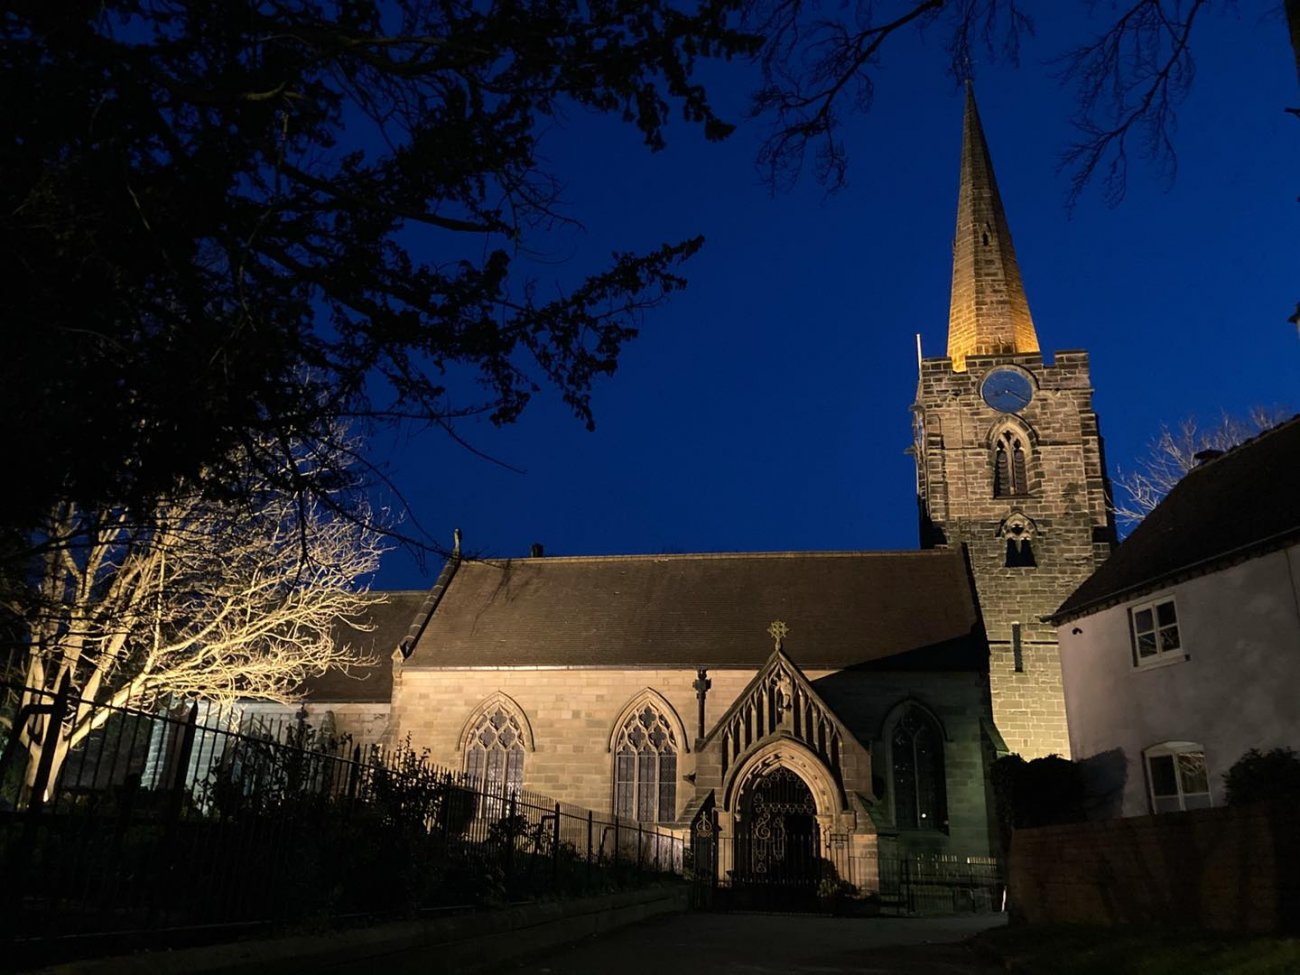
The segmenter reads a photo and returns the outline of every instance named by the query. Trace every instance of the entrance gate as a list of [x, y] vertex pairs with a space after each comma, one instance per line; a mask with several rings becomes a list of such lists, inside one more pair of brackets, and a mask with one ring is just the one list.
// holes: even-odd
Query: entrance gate
[[692, 843], [694, 866], [698, 880], [712, 887], [697, 900], [715, 907], [755, 910], [818, 911], [818, 886], [830, 865], [824, 858], [821, 831], [816, 820], [816, 802], [804, 781], [788, 768], [777, 766], [751, 781], [739, 799], [734, 835], [726, 836], [718, 829], [717, 815], [710, 800], [693, 822]]

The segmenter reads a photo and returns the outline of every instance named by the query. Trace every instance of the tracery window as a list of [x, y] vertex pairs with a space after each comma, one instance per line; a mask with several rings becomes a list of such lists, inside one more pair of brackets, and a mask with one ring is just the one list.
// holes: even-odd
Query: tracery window
[[614, 744], [614, 811], [619, 816], [646, 822], [670, 822], [676, 819], [676, 798], [678, 745], [672, 725], [656, 707], [648, 702], [627, 718], [620, 729]]
[[501, 802], [523, 790], [524, 744], [525, 737], [517, 716], [503, 705], [497, 705], [485, 711], [467, 737], [465, 753], [465, 771], [470, 785], [483, 794], [483, 802], [492, 808], [479, 810], [484, 814], [496, 812]]
[[1037, 563], [1033, 549], [1033, 541], [1037, 532], [1037, 524], [1018, 510], [1013, 510], [999, 525], [998, 535], [1006, 540], [1006, 556], [1004, 565], [1008, 568], [1027, 567], [1036, 567]]
[[1022, 437], [1014, 430], [1005, 430], [998, 437], [995, 443], [994, 472], [994, 497], [1016, 496], [1028, 494], [1027, 463], [1027, 456]]
[[909, 705], [894, 726], [890, 740], [895, 821], [898, 828], [919, 829], [945, 829], [947, 825], [946, 796], [942, 733], [933, 718], [921, 708]]

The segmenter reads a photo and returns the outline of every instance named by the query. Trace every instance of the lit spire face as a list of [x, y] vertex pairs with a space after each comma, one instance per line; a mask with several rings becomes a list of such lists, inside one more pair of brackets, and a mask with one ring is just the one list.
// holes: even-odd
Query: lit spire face
[[971, 86], [967, 84], [956, 230], [953, 245], [953, 267], [947, 355], [952, 359], [954, 371], [966, 371], [966, 356], [981, 354], [1013, 354], [1039, 351], [1039, 347], [1008, 226]]

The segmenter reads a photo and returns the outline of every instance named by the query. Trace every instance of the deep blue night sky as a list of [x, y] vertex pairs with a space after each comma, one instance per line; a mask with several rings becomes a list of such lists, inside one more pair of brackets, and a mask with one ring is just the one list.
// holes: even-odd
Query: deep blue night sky
[[[671, 125], [667, 151], [648, 154], [633, 128], [576, 111], [548, 133], [547, 154], [565, 186], [563, 198], [586, 230], [535, 236], [540, 280], [572, 279], [614, 250], [644, 250], [702, 232], [708, 243], [686, 269], [691, 286], [648, 315], [616, 374], [595, 391], [597, 430], [589, 434], [555, 397], [541, 396], [512, 428], [468, 421], [460, 430], [479, 449], [525, 472], [516, 473], [474, 456], [436, 431], [379, 434], [372, 442], [421, 526], [446, 545], [459, 525], [469, 552], [522, 557], [536, 541], [551, 555], [750, 550], [895, 549], [917, 546], [913, 463], [907, 455], [918, 331], [927, 357], [944, 353], [962, 109], [960, 87], [944, 72], [943, 39], [937, 34], [892, 44], [878, 69], [872, 110], [846, 119], [851, 158], [848, 187], [830, 196], [808, 175], [793, 190], [772, 196], [753, 168], [760, 123], [746, 124], [726, 143], [710, 146], [683, 122]], [[977, 62], [976, 91], [1043, 352], [1084, 347], [1091, 352], [1096, 404], [1112, 470], [1131, 466], [1161, 423], [1264, 404], [1300, 409], [1300, 340], [1286, 320], [1300, 296], [1296, 259], [1300, 214], [1295, 166], [1300, 128], [1282, 109], [1300, 102], [1294, 63], [1280, 9], [1264, 15], [1248, 3], [1239, 11], [1198, 25], [1196, 84], [1178, 116], [1178, 170], [1172, 183], [1135, 158], [1123, 204], [1107, 209], [1096, 187], [1069, 213], [1058, 157], [1071, 138], [1072, 91], [1060, 87], [1049, 59], [1100, 28], [1081, 13], [1040, 15], [1037, 37], [1026, 42], [1020, 68]], [[399, 550], [390, 554], [375, 584], [381, 588], [424, 588], [437, 568]], [[717, 102], [739, 118], [752, 78], [741, 65], [708, 71]]]

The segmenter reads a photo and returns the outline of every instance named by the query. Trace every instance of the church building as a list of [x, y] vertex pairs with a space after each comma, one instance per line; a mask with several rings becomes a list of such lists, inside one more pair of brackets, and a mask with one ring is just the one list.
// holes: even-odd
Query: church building
[[627, 819], [686, 831], [705, 828], [732, 839], [730, 860], [719, 867], [736, 877], [777, 868], [799, 850], [853, 864], [868, 888], [874, 859], [920, 852], [984, 857], [998, 852], [988, 771], [1000, 753], [1069, 755], [1055, 630], [1043, 621], [1109, 554], [1115, 534], [1086, 352], [1058, 352], [1050, 365], [1041, 354], [973, 95], [968, 89], [965, 110], [947, 356], [921, 360], [914, 415], [921, 548], [896, 552], [804, 552], [471, 559], [454, 553], [425, 597], [393, 656], [390, 738], [429, 749], [433, 762], [468, 772], [494, 789], [528, 789]]

